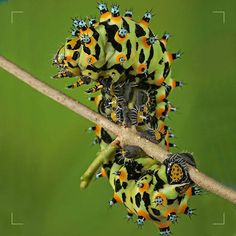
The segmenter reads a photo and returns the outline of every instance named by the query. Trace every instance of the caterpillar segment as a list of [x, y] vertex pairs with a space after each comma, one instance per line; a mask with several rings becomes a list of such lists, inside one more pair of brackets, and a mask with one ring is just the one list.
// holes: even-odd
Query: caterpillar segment
[[[171, 73], [172, 65], [176, 59], [182, 57], [180, 52], [172, 53], [168, 51], [167, 46], [170, 34], [166, 33], [160, 38], [150, 30], [150, 23], [154, 13], [147, 11], [139, 21], [134, 21], [132, 10], [126, 10], [122, 15], [119, 5], [113, 4], [109, 9], [106, 3], [97, 4], [100, 15], [97, 21], [95, 17], [87, 19], [72, 18], [72, 28], [71, 35], [57, 52], [52, 63], [60, 70], [53, 78], [58, 79], [68, 77], [76, 77], [77, 81], [67, 88], [77, 88], [86, 84], [91, 86], [86, 92], [99, 94], [88, 99], [95, 104], [99, 113], [118, 125], [131, 128], [137, 131], [139, 135], [154, 143], [164, 145], [168, 151], [176, 145], [169, 140], [175, 137], [166, 121], [170, 111], [175, 113], [176, 109], [169, 100], [169, 96], [174, 89], [183, 86], [183, 82], [174, 80]], [[126, 207], [128, 220], [136, 216], [136, 225], [141, 228], [147, 220], [151, 221], [159, 228], [161, 236], [167, 236], [171, 235], [170, 226], [179, 222], [179, 215], [184, 214], [190, 217], [194, 214], [194, 209], [188, 206], [188, 201], [193, 196], [198, 195], [202, 192], [192, 181], [189, 176], [187, 165], [197, 166], [191, 154], [187, 153], [170, 154], [165, 161], [161, 163], [146, 155], [140, 148], [132, 146], [125, 146], [116, 151], [108, 160], [103, 163], [100, 172], [96, 173], [96, 178], [106, 177], [114, 191], [114, 193], [109, 202], [110, 207], [120, 202]], [[101, 126], [97, 125], [89, 129], [95, 132], [96, 140], [102, 151], [116, 138]]]

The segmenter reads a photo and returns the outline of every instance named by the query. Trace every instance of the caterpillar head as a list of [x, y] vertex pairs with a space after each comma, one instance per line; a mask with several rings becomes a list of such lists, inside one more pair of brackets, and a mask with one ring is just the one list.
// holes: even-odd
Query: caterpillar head
[[78, 59], [80, 54], [78, 50], [72, 50], [68, 49], [68, 47], [69, 43], [67, 41], [66, 45], [61, 47], [56, 54], [53, 59], [53, 60], [52, 64], [61, 70], [58, 73], [52, 77], [55, 79], [57, 79], [65, 77], [71, 77], [80, 75], [81, 72], [77, 62]]

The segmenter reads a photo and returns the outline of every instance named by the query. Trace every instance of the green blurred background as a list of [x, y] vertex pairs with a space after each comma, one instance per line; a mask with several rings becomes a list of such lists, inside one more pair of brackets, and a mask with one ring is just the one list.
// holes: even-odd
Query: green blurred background
[[[125, 221], [125, 207], [114, 206], [112, 210], [108, 206], [108, 201], [112, 196], [112, 190], [105, 180], [94, 181], [85, 192], [79, 189], [79, 178], [98, 152], [98, 146], [92, 145], [93, 135], [86, 131], [91, 123], [30, 88], [0, 68], [0, 236], [61, 236], [68, 235], [72, 236], [93, 235], [99, 236], [110, 235], [116, 236], [133, 234], [137, 236], [146, 235], [159, 235], [152, 223], [146, 223], [141, 231], [136, 225]], [[179, 149], [173, 151], [187, 150], [193, 152], [200, 170], [227, 185], [236, 188], [236, 135], [236, 70], [235, 66], [236, 44], [236, 16], [235, 11], [236, 3], [231, 0], [199, 1], [190, 0], [174, 1], [169, 0], [129, 1], [117, 1], [123, 10], [130, 7], [134, 9], [136, 19], [140, 18], [146, 10], [152, 9], [156, 14], [152, 22], [152, 29], [159, 35], [166, 31], [172, 34], [168, 47], [173, 51], [181, 49], [184, 53], [182, 58], [173, 65], [173, 76], [187, 83], [183, 89], [177, 89], [172, 96], [172, 100], [179, 109], [178, 113], [172, 114], [169, 121], [177, 136], [176, 143]], [[71, 24], [71, 17], [77, 16], [81, 17], [97, 15], [96, 1], [71, 0], [67, 1], [45, 0], [38, 1], [24, 0], [9, 0], [8, 2], [0, 1], [0, 53], [43, 81], [86, 104], [90, 105], [83, 90], [65, 90], [65, 85], [71, 83], [71, 79], [60, 81], [54, 81], [49, 78], [57, 72], [51, 65], [52, 56], [69, 35]], [[191, 206], [197, 209], [197, 215], [190, 220], [183, 215], [177, 225], [171, 228], [174, 235], [236, 236], [236, 209], [234, 205], [210, 193], [204, 195], [191, 200]], [[218, 9], [226, 12], [226, 21], [223, 25], [222, 15], [212, 13]], [[25, 11], [21, 14], [15, 14], [13, 24], [11, 24], [11, 11]], [[14, 221], [25, 225], [11, 225], [10, 218], [14, 213]], [[225, 213], [225, 225], [214, 225], [222, 222]]]

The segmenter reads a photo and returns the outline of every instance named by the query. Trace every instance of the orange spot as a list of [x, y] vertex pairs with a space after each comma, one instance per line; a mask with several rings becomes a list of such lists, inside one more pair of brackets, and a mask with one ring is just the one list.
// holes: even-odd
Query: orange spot
[[145, 218], [146, 219], [150, 219], [150, 217], [147, 211], [142, 210], [138, 210], [137, 213], [138, 216], [141, 216]]
[[161, 95], [157, 97], [157, 102], [161, 102], [162, 101], [166, 98], [165, 94], [161, 94]]
[[139, 23], [140, 26], [144, 28], [148, 28], [149, 24], [149, 23], [142, 19]]
[[147, 65], [145, 64], [140, 64], [137, 68], [136, 70], [138, 74], [143, 74], [147, 68]]
[[124, 63], [126, 60], [127, 62], [127, 58], [126, 55], [122, 54], [118, 54], [116, 57], [116, 61], [118, 64], [122, 64], [122, 59]]
[[86, 62], [90, 65], [95, 63], [97, 60], [94, 56], [90, 55], [89, 54], [86, 58]]
[[155, 199], [159, 197], [161, 198], [163, 202], [162, 205], [157, 205], [157, 209], [158, 208], [162, 206], [166, 206], [167, 204], [167, 200], [165, 194], [160, 192], [157, 192], [154, 197]]
[[159, 222], [156, 223], [160, 229], [169, 227], [171, 223], [170, 221], [165, 221], [167, 222], [163, 222], [159, 223]]
[[157, 86], [161, 86], [162, 82], [163, 84], [164, 78], [162, 75], [160, 78], [158, 78], [156, 82]]
[[121, 171], [120, 172], [119, 179], [122, 181], [126, 180], [126, 174], [124, 170], [123, 170]]
[[100, 22], [105, 21], [111, 18], [111, 13], [109, 12], [105, 12], [107, 13], [103, 13], [100, 18]]
[[166, 110], [162, 107], [158, 107], [160, 108], [157, 108], [156, 113], [157, 118], [160, 118], [163, 114], [165, 111]]
[[128, 34], [125, 35], [125, 37], [120, 37], [118, 31], [117, 31], [115, 35], [115, 37], [114, 37], [117, 42], [121, 43], [125, 42], [128, 38]]
[[69, 62], [70, 61], [72, 60], [72, 56], [71, 55], [67, 55], [65, 59], [65, 60]]
[[111, 22], [118, 25], [122, 20], [122, 17], [120, 16], [115, 16], [117, 17], [112, 16], [111, 18]]
[[189, 197], [193, 196], [192, 195], [192, 187], [189, 187], [186, 192], [186, 195]]
[[92, 37], [90, 37], [90, 42], [85, 44], [87, 46], [85, 47], [90, 47], [96, 44], [96, 40]]
[[162, 38], [160, 41], [164, 44], [165, 48], [167, 44], [167, 41], [166, 40]]
[[165, 125], [163, 121], [161, 124], [159, 124], [158, 130], [163, 134], [167, 133], [165, 132], [166, 130], [165, 129]]
[[163, 215], [166, 217], [171, 213], [174, 212], [176, 213], [176, 208], [170, 207], [168, 208], [167, 209], [164, 213]]
[[107, 176], [107, 174], [105, 168], [102, 167], [101, 170], [101, 176], [103, 177]]
[[96, 125], [95, 132], [96, 136], [100, 136], [101, 128], [101, 126], [100, 125]]
[[173, 61], [173, 57], [172, 53], [167, 53], [168, 62], [171, 63]]
[[73, 49], [76, 44], [77, 44], [78, 38], [76, 39], [77, 38], [70, 40], [71, 41], [67, 44], [70, 45], [72, 46]]
[[150, 46], [147, 42], [147, 37], [142, 37], [142, 43], [145, 48], [149, 48]]
[[147, 189], [148, 191], [149, 186], [150, 185], [146, 182], [141, 183], [144, 185], [141, 187], [139, 187], [139, 191], [142, 192], [146, 191]]
[[121, 203], [122, 201], [122, 200], [119, 196], [119, 195], [115, 193], [113, 197], [116, 201], [117, 203]]
[[183, 214], [185, 211], [187, 207], [187, 204], [186, 203], [182, 203], [179, 207], [178, 212], [179, 214]]
[[91, 34], [94, 32], [89, 28], [85, 29], [87, 30], [80, 29], [80, 33], [81, 35], [86, 34], [90, 35]]

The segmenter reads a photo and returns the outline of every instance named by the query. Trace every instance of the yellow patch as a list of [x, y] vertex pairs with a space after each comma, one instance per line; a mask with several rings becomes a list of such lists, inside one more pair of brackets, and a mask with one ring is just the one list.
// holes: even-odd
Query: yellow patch
[[183, 170], [181, 166], [178, 164], [176, 163], [172, 165], [171, 170], [170, 176], [171, 180], [171, 181], [176, 182], [182, 181], [180, 180], [182, 179], [184, 175]]

